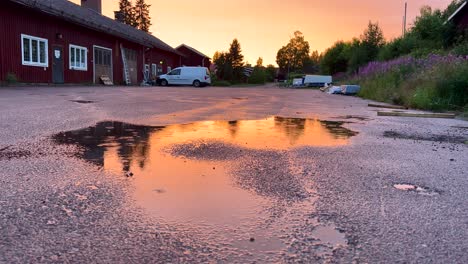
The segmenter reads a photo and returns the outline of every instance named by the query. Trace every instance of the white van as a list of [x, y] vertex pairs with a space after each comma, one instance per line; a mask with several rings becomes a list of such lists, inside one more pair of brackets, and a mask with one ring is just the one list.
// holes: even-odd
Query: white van
[[160, 85], [164, 86], [171, 85], [192, 85], [198, 87], [205, 86], [211, 84], [210, 71], [205, 67], [181, 67], [173, 69], [171, 72], [159, 76], [157, 81]]

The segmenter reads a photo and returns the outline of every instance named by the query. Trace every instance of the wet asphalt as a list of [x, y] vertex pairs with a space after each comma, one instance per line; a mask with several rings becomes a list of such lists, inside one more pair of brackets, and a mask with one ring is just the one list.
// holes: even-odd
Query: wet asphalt
[[[112, 87], [54, 87], [0, 88], [0, 253], [0, 262], [5, 263], [241, 263], [258, 262], [311, 263], [468, 263], [468, 144], [468, 122], [461, 120], [390, 117], [377, 117], [377, 109], [367, 107], [368, 101], [359, 98], [325, 94], [312, 90], [292, 90], [266, 86], [253, 88]], [[343, 125], [358, 134], [350, 139], [350, 145], [330, 147], [299, 147], [284, 151], [259, 150], [239, 156], [237, 148], [233, 146], [207, 145], [205, 151], [197, 153], [197, 147], [180, 145], [171, 150], [173, 154], [208, 159], [227, 158], [241, 160], [234, 179], [239, 185], [258, 195], [274, 199], [277, 209], [269, 212], [268, 221], [275, 222], [276, 218], [294, 219], [293, 229], [284, 231], [283, 241], [288, 249], [268, 259], [226, 248], [222, 242], [203, 239], [162, 221], [156, 221], [134, 202], [132, 179], [117, 177], [79, 158], [80, 146], [55, 144], [51, 139], [54, 134], [88, 127], [103, 121], [116, 121], [152, 126], [160, 126], [210, 120], [253, 120], [271, 116], [293, 117], [348, 122]], [[332, 227], [344, 236], [346, 243], [326, 248], [317, 241], [313, 233], [324, 227]], [[426, 192], [393, 188], [397, 184], [410, 184], [422, 187]], [[300, 208], [300, 219], [294, 216]], [[293, 203], [302, 205], [292, 208]]]

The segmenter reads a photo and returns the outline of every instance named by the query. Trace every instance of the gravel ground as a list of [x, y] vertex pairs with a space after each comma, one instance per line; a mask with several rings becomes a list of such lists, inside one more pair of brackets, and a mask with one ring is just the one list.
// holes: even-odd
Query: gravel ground
[[[172, 153], [190, 158], [209, 159], [235, 159], [240, 164], [234, 174], [239, 185], [259, 195], [273, 197], [278, 209], [271, 217], [281, 216], [294, 222], [284, 238], [290, 252], [274, 258], [280, 262], [373, 263], [468, 263], [468, 144], [468, 122], [460, 120], [389, 117], [377, 117], [376, 109], [367, 107], [368, 101], [359, 98], [324, 94], [318, 91], [281, 89], [267, 86], [258, 88], [227, 88], [79, 87], [55, 87], [0, 88], [0, 180], [2, 188], [0, 195], [0, 263], [60, 262], [111, 263], [157, 263], [262, 262], [259, 258], [227, 259], [222, 245], [216, 241], [209, 243], [166, 223], [156, 223], [133, 201], [131, 181], [108, 173], [80, 159], [76, 154], [79, 150], [71, 145], [53, 144], [50, 137], [56, 133], [88, 127], [102, 121], [113, 120], [136, 124], [158, 126], [208, 120], [251, 120], [273, 116], [315, 118], [332, 121], [346, 121], [345, 127], [357, 132], [349, 145], [333, 147], [299, 147], [286, 151], [258, 150], [245, 153], [237, 147], [216, 142], [174, 147]], [[318, 224], [340, 231], [346, 242], [337, 247], [325, 247], [312, 238], [319, 231]], [[413, 184], [428, 192], [405, 191], [394, 188], [394, 184]]]

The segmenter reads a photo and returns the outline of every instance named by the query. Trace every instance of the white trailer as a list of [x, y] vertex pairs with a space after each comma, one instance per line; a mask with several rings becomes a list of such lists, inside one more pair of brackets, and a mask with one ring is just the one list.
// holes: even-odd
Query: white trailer
[[333, 76], [315, 75], [306, 75], [303, 82], [305, 86], [314, 87], [323, 87], [332, 83], [333, 82], [332, 77]]

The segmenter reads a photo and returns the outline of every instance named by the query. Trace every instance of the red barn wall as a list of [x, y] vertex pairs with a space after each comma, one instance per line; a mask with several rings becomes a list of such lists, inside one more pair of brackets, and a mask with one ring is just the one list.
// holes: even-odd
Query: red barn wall
[[[9, 73], [14, 73], [20, 82], [33, 83], [52, 83], [52, 51], [54, 46], [61, 46], [64, 51], [64, 79], [65, 83], [93, 83], [93, 45], [101, 46], [112, 49], [113, 79], [115, 84], [119, 84], [123, 83], [123, 67], [121, 58], [120, 47], [121, 42], [126, 48], [135, 49], [138, 53], [138, 79], [140, 83], [143, 78], [143, 55], [144, 49], [142, 45], [129, 42], [104, 33], [99, 32], [67, 22], [58, 18], [10, 2], [3, 3], [0, 12], [0, 30], [1, 34], [0, 43], [0, 80], [5, 80], [5, 76]], [[28, 66], [22, 65], [21, 42], [21, 34], [29, 35], [46, 39], [48, 40], [48, 57], [49, 67], [42, 67]], [[69, 44], [86, 47], [88, 51], [87, 61], [88, 67], [87, 71], [69, 70]], [[63, 37], [61, 40], [56, 37], [59, 32]]]
[[468, 29], [468, 8], [466, 5], [463, 11], [462, 9], [462, 14], [460, 14], [460, 18], [458, 20], [458, 26], [464, 29]]
[[153, 48], [146, 52], [145, 57], [145, 63], [150, 65], [153, 64], [162, 65], [162, 69], [164, 74], [167, 73], [167, 68], [168, 66], [172, 68], [173, 69], [180, 66], [180, 55], [171, 52], [165, 51], [155, 48]]

